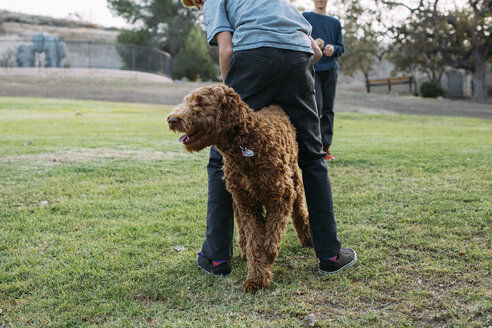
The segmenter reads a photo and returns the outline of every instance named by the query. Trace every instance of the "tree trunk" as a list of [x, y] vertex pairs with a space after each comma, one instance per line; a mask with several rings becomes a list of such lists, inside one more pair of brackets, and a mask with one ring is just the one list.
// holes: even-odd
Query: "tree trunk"
[[479, 101], [481, 102], [487, 100], [486, 72], [486, 61], [477, 58], [473, 73], [472, 74], [472, 82], [473, 82], [472, 86], [473, 94], [472, 99], [475, 101]]
[[370, 85], [368, 73], [364, 72], [363, 71], [364, 78], [365, 76], [366, 88], [366, 92], [369, 93], [370, 93]]

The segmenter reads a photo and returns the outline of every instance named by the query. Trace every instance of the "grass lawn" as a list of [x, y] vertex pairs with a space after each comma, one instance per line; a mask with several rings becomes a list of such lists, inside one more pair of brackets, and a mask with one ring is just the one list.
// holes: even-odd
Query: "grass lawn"
[[486, 327], [492, 324], [492, 242], [492, 121], [444, 117], [348, 114], [337, 114], [333, 152], [338, 159], [329, 163], [339, 232], [345, 246], [353, 247], [360, 257], [356, 266], [339, 275], [324, 277], [317, 274], [317, 262], [312, 249], [300, 247], [291, 225], [284, 236], [282, 250], [274, 268], [274, 281], [271, 287], [254, 295], [242, 293], [241, 286], [246, 274], [246, 264], [240, 260], [237, 245], [233, 262], [233, 274], [225, 279], [202, 274], [194, 260], [204, 238], [207, 189], [206, 167], [208, 151], [188, 155], [177, 141], [178, 136], [169, 132], [163, 120], [171, 107], [132, 104], [24, 98], [0, 98], [0, 327], [298, 327], [306, 324], [306, 316], [313, 314], [317, 327]]

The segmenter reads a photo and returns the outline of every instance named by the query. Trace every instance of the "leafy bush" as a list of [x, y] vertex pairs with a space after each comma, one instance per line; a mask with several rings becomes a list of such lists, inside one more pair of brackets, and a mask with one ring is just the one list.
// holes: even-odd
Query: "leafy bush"
[[117, 37], [118, 43], [129, 44], [144, 46], [152, 46], [151, 40], [152, 38], [151, 33], [147, 30], [143, 29], [137, 30], [132, 30], [122, 29]]
[[422, 97], [432, 98], [443, 97], [446, 93], [445, 89], [442, 87], [439, 81], [426, 81], [421, 84], [420, 90]]
[[10, 48], [3, 52], [3, 53], [0, 57], [0, 67], [15, 67], [16, 65], [16, 61], [15, 50], [11, 48]]
[[212, 62], [207, 49], [205, 36], [202, 30], [195, 26], [190, 32], [186, 39], [185, 43], [178, 52], [175, 58], [175, 64], [173, 72], [173, 78], [178, 79], [185, 77], [192, 81], [200, 80], [215, 80], [218, 73]]

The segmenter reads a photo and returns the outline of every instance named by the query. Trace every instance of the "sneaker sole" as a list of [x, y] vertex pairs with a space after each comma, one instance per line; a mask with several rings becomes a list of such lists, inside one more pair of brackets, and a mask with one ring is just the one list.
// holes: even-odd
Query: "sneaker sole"
[[230, 273], [226, 274], [215, 274], [209, 271], [208, 271], [200, 266], [198, 262], [198, 257], [196, 260], [196, 264], [198, 267], [199, 268], [206, 273], [213, 276], [220, 277], [226, 277], [232, 274], [232, 269]]
[[353, 266], [357, 261], [357, 255], [355, 251], [353, 249], [354, 253], [354, 259], [350, 262], [344, 266], [339, 269], [335, 271], [324, 271], [320, 269], [318, 270], [320, 274], [324, 275], [328, 275], [335, 274]]

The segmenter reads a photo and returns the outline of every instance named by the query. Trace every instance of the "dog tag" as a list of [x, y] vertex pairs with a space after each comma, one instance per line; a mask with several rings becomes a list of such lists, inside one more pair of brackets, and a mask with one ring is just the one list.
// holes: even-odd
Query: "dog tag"
[[251, 150], [243, 146], [240, 146], [240, 147], [242, 151], [242, 155], [245, 157], [252, 157], [254, 156], [254, 152]]
[[254, 152], [252, 150], [246, 149], [248, 150], [242, 151], [242, 155], [246, 157], [252, 157], [254, 156]]

